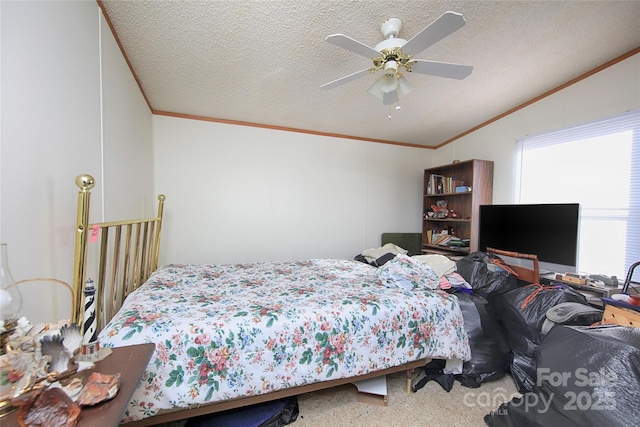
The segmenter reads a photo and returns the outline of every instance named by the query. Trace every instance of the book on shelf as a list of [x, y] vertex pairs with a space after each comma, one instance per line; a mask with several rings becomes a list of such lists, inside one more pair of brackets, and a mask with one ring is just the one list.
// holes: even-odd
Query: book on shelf
[[452, 235], [448, 233], [448, 230], [427, 230], [427, 243], [431, 245], [441, 245], [450, 239]]
[[445, 246], [447, 243], [451, 238], [451, 236], [444, 234], [439, 234], [437, 238], [433, 243], [433, 245], [436, 245]]
[[442, 175], [432, 174], [428, 178], [427, 193], [428, 195], [437, 194], [443, 194], [443, 181], [444, 177]]
[[434, 246], [437, 246], [453, 248], [468, 248], [470, 244], [470, 238], [462, 238], [455, 236], [451, 230], [447, 229], [438, 230], [437, 229], [426, 230], [427, 244]]
[[457, 247], [461, 248], [470, 246], [469, 245], [469, 239], [462, 239], [457, 237], [453, 237], [447, 242], [447, 246], [452, 247]]
[[453, 177], [449, 177], [441, 175], [435, 174], [430, 174], [427, 183], [427, 187], [426, 191], [427, 195], [446, 194], [455, 193], [457, 188], [464, 185], [464, 181], [460, 179]]

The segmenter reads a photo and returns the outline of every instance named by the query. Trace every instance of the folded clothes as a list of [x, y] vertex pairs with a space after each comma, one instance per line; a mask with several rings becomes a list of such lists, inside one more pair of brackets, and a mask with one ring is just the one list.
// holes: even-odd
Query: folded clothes
[[456, 270], [456, 263], [450, 259], [443, 255], [435, 254], [428, 254], [424, 255], [418, 255], [413, 257], [414, 259], [419, 261], [424, 264], [429, 266], [435, 270], [437, 275], [440, 277], [450, 274]]
[[408, 251], [392, 243], [388, 243], [381, 247], [367, 249], [362, 252], [362, 256], [366, 259], [368, 263], [372, 263], [386, 254], [390, 253], [395, 255], [400, 254], [406, 255]]
[[472, 289], [471, 285], [458, 273], [454, 272], [446, 276], [448, 280], [452, 287], [459, 288], [461, 288]]

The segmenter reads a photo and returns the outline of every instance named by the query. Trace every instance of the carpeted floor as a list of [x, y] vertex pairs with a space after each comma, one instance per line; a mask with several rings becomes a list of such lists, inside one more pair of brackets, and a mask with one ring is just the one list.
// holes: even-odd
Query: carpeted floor
[[[466, 388], [456, 381], [448, 394], [437, 382], [431, 381], [414, 393], [406, 394], [406, 377], [404, 372], [387, 376], [388, 406], [382, 406], [359, 402], [354, 394], [347, 390], [327, 394], [312, 393], [298, 396], [299, 412], [297, 420], [289, 425], [293, 427], [341, 427], [345, 426], [382, 427], [444, 426], [449, 427], [481, 427], [486, 426], [483, 420], [484, 416], [518, 394], [512, 378], [508, 375], [496, 381], [485, 383], [479, 388]], [[182, 427], [186, 421], [179, 421], [158, 426], [169, 427]]]
[[518, 394], [512, 378], [507, 376], [495, 381], [483, 384], [479, 389], [466, 388], [456, 381], [452, 389], [448, 394], [436, 381], [431, 381], [415, 393], [407, 394], [405, 390], [406, 378], [404, 373], [387, 376], [388, 406], [379, 406], [358, 402], [354, 394], [347, 391], [341, 392], [331, 397], [315, 394], [307, 394], [298, 397], [300, 412], [297, 420], [293, 423], [291, 427], [328, 427], [355, 426], [378, 427], [398, 426], [407, 427], [416, 426], [479, 427], [486, 426], [483, 420], [484, 416], [504, 402]]

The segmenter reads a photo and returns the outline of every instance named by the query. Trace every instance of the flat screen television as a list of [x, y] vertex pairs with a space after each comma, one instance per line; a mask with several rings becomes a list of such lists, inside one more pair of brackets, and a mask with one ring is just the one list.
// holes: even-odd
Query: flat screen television
[[552, 272], [563, 273], [577, 271], [577, 258], [579, 231], [579, 203], [569, 204], [520, 204], [498, 205], [480, 205], [479, 210], [479, 237], [478, 250], [485, 251], [487, 247], [504, 250], [537, 255], [540, 266], [541, 274]]

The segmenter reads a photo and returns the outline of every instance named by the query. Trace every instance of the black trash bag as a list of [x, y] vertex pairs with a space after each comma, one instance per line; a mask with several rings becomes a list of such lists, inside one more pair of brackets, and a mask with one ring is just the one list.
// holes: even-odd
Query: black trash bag
[[511, 375], [514, 380], [518, 392], [525, 393], [532, 390], [536, 380], [536, 364], [534, 358], [516, 353], [511, 353], [510, 360], [510, 369]]
[[541, 333], [546, 317], [547, 310], [563, 302], [575, 302], [587, 304], [586, 298], [571, 287], [563, 285], [544, 286], [535, 284], [522, 287], [500, 295], [494, 299], [494, 307], [504, 328], [507, 341], [511, 350], [519, 354], [532, 357], [535, 349], [542, 339]]
[[551, 400], [541, 392], [540, 394], [528, 393], [521, 397], [514, 397], [511, 401], [501, 404], [499, 408], [484, 417], [485, 424], [491, 427], [585, 427], [589, 424], [575, 424], [566, 418], [563, 413], [549, 410], [546, 403]]
[[[536, 380], [536, 363], [535, 358], [523, 355], [513, 352], [511, 358], [510, 366], [511, 372], [519, 392], [524, 393], [532, 390]], [[573, 325], [588, 326], [600, 321], [602, 317], [602, 311], [583, 304], [572, 302], [558, 304], [551, 308], [551, 312], [555, 310], [557, 315], [560, 311], [556, 309], [563, 308], [570, 308], [571, 316], [563, 316], [562, 323], [555, 323], [550, 321], [550, 328], [560, 325]], [[545, 336], [545, 327], [547, 320], [544, 321], [541, 333], [541, 341], [543, 341]], [[578, 311], [575, 307], [579, 305], [587, 309], [584, 311]], [[549, 318], [549, 309], [544, 317]]]
[[507, 342], [514, 355], [511, 362], [511, 370], [518, 390], [522, 392], [531, 390], [531, 383], [535, 383], [536, 364], [525, 366], [529, 362], [533, 363], [534, 351], [542, 340], [542, 327], [546, 319], [546, 313], [549, 308], [564, 302], [575, 302], [587, 304], [586, 298], [569, 286], [561, 285], [546, 286], [534, 284], [512, 290], [506, 293], [498, 295], [494, 300], [494, 306], [504, 330]]
[[471, 286], [475, 294], [480, 296], [490, 301], [494, 297], [498, 295], [519, 287], [516, 277], [504, 270], [499, 268], [496, 269], [491, 260], [496, 257], [487, 255], [487, 253], [478, 251], [470, 254], [462, 258], [456, 262], [456, 270]]
[[454, 374], [444, 373], [444, 368], [446, 364], [446, 360], [435, 359], [423, 366], [415, 379], [413, 379], [412, 387], [411, 388], [414, 393], [425, 386], [430, 381], [436, 381], [446, 392], [450, 392], [453, 386], [454, 380]]
[[458, 298], [464, 321], [465, 329], [468, 334], [472, 357], [469, 361], [463, 362], [462, 374], [455, 375], [455, 379], [465, 387], [476, 388], [485, 382], [502, 378], [508, 370], [510, 350], [491, 305], [482, 297], [475, 295], [470, 295], [459, 292], [455, 294]]
[[637, 397], [640, 393], [640, 328], [609, 326], [585, 327], [556, 325], [550, 332], [534, 353], [538, 371], [538, 379], [533, 391], [503, 404], [495, 411], [485, 417], [485, 421], [490, 427], [534, 426], [594, 426], [621, 427], [640, 425], [640, 407], [637, 403]]

